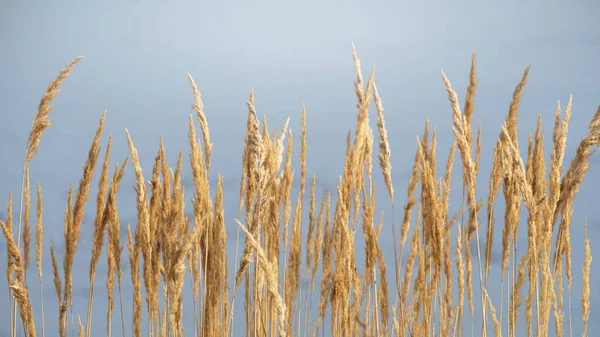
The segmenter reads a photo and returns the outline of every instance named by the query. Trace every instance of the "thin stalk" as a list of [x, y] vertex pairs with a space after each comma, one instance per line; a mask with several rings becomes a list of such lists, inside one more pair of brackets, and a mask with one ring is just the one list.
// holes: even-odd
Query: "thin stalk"
[[[234, 287], [232, 297], [232, 302], [230, 316], [227, 323], [226, 332], [227, 330], [227, 335], [233, 337], [233, 321], [235, 309], [235, 302], [237, 290], [238, 287]], [[240, 229], [238, 225], [238, 227], [236, 237], [236, 246], [235, 259], [235, 263], [234, 265], [237, 270], [238, 267], [239, 245], [239, 239]], [[241, 212], [238, 212], [238, 218], [240, 218]], [[234, 282], [235, 280], [235, 275], [234, 277]], [[231, 331], [230, 329], [231, 326]]]
[[123, 315], [123, 299], [121, 295], [121, 280], [117, 280], [119, 288], [119, 305], [121, 308], [121, 329], [123, 334], [122, 337], [125, 337], [125, 319]]
[[42, 337], [45, 337], [45, 324], [44, 315], [45, 317], [44, 310], [44, 296], [42, 283], [42, 276], [40, 276], [40, 280], [39, 282], [40, 288], [41, 306], [41, 311], [42, 329]]

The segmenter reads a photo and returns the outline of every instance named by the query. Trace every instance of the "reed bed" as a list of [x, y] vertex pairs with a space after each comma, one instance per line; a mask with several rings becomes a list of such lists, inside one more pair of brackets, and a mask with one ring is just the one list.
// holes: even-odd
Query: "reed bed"
[[[112, 135], [102, 151], [101, 139], [106, 113], [102, 114], [76, 189], [70, 186], [64, 219], [64, 249], [61, 257], [52, 245], [44, 246], [43, 182], [36, 182], [35, 228], [30, 221], [32, 204], [29, 165], [36, 155], [43, 131], [50, 125], [51, 104], [60, 86], [82, 57], [74, 59], [47, 88], [34, 119], [26, 147], [18, 215], [10, 191], [6, 216], [0, 223], [7, 245], [7, 276], [10, 305], [4, 312], [10, 317], [12, 336], [124, 335], [143, 336], [490, 336], [572, 336], [571, 301], [573, 290], [571, 227], [573, 202], [588, 169], [590, 155], [600, 143], [600, 107], [594, 114], [571, 162], [565, 163], [565, 149], [572, 102], [556, 106], [550, 158], [545, 158], [545, 137], [541, 130], [541, 116], [526, 145], [518, 143], [519, 103], [530, 71], [527, 67], [514, 91], [502, 129], [495, 142], [487, 199], [476, 192], [482, 153], [481, 131], [472, 124], [477, 86], [476, 60], [474, 55], [463, 106], [445, 73], [440, 74], [448, 95], [452, 117], [453, 143], [448, 154], [438, 154], [436, 130], [426, 123], [422, 136], [418, 136], [409, 181], [394, 181], [383, 105], [372, 70], [368, 78], [363, 77], [360, 62], [353, 47], [357, 109], [355, 130], [347, 135], [344, 161], [335, 190], [316, 191], [316, 177], [307, 177], [307, 120], [311, 114], [304, 105], [301, 110], [299, 193], [292, 195], [294, 142], [288, 122], [279, 130], [269, 131], [267, 122], [258, 120], [253, 91], [247, 102], [247, 125], [242, 162], [236, 233], [228, 232], [224, 212], [223, 178], [219, 175], [216, 186], [210, 184], [212, 143], [200, 91], [190, 74], [194, 114], [189, 117], [189, 148], [186, 160], [181, 152], [175, 165], [168, 163], [162, 137], [151, 172], [143, 171], [133, 137], [125, 130], [131, 155], [117, 163], [111, 157]], [[73, 259], [78, 250], [85, 205], [89, 202], [91, 181], [99, 174], [94, 217], [87, 312], [73, 312]], [[128, 170], [135, 175], [137, 223], [127, 226], [127, 237], [120, 237], [122, 224], [117, 205], [121, 181]], [[44, 308], [42, 255], [50, 251], [57, 302], [58, 332], [45, 329], [48, 308]], [[586, 229], [581, 290], [582, 336], [587, 336], [590, 313], [590, 290], [591, 246]], [[106, 300], [94, 296], [97, 266], [104, 251], [107, 259], [106, 289], [108, 294], [106, 320], [92, 325], [94, 302]], [[493, 303], [488, 286], [493, 244], [501, 246], [502, 295]], [[376, 206], [374, 176], [380, 174], [389, 199], [379, 203], [391, 204], [392, 214], [385, 219]], [[457, 207], [450, 207], [450, 190], [455, 164], [461, 180], [463, 202]], [[40, 294], [33, 288], [37, 280], [26, 279], [34, 243]], [[184, 190], [182, 183], [183, 164], [191, 166], [195, 190]], [[227, 237], [236, 235], [236, 256], [226, 256]], [[381, 247], [381, 232], [393, 236], [393, 247]], [[406, 190], [406, 202], [396, 209], [398, 189]], [[516, 247], [519, 230], [527, 235], [526, 247]], [[376, 131], [370, 125], [372, 104], [376, 113]], [[40, 295], [42, 307], [33, 307], [31, 297]], [[183, 312], [193, 313], [193, 320], [184, 326]], [[502, 226], [502, 237], [494, 239], [494, 227]], [[132, 293], [122, 292], [123, 282], [131, 283]], [[438, 159], [446, 162], [444, 172], [437, 172]], [[192, 299], [183, 301], [185, 288], [191, 289]], [[192, 213], [186, 213], [186, 200], [192, 199]], [[504, 205], [504, 216], [495, 213], [498, 204]], [[125, 317], [123, 306], [131, 307], [131, 316]], [[518, 319], [525, 320], [525, 328], [518, 328]], [[362, 237], [364, 247], [356, 244], [357, 236]]]

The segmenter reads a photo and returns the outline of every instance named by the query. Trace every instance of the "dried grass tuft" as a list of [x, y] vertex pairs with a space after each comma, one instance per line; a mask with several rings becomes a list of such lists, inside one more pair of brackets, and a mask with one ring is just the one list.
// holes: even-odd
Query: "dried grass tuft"
[[[490, 323], [496, 336], [517, 336], [518, 317], [524, 312], [526, 335], [548, 336], [552, 328], [558, 336], [572, 334], [571, 226], [574, 200], [589, 169], [590, 157], [600, 143], [600, 106], [563, 176], [563, 165], [572, 100], [567, 103], [562, 120], [560, 102], [555, 113], [551, 156], [546, 164], [542, 116], [529, 136], [526, 159], [521, 155], [517, 128], [520, 103], [529, 72], [527, 67], [515, 89], [502, 130], [495, 143], [487, 194], [485, 238], [479, 237], [479, 214], [484, 202], [476, 198], [484, 144], [481, 124], [476, 131], [473, 122], [477, 86], [476, 55], [472, 56], [464, 107], [460, 106], [457, 93], [443, 71], [442, 76], [451, 106], [453, 139], [447, 141], [440, 130], [427, 119], [423, 136], [417, 139], [400, 228], [396, 227], [395, 195], [388, 130], [373, 68], [368, 78], [363, 77], [360, 61], [352, 44], [355, 75], [354, 89], [357, 100], [356, 129], [347, 133], [344, 161], [334, 194], [318, 185], [318, 177], [312, 175], [308, 205], [305, 210], [308, 148], [307, 113], [304, 103], [300, 113], [299, 187], [295, 191], [290, 120], [271, 133], [265, 116], [261, 124], [257, 115], [254, 91], [250, 93], [241, 168], [234, 275], [229, 277], [226, 177], [219, 175], [213, 187], [210, 170], [213, 146], [200, 92], [192, 76], [188, 74], [204, 147], [197, 135], [192, 114], [188, 120], [189, 158], [194, 190], [185, 190], [183, 152], [174, 167], [170, 167], [162, 136], [149, 180], [144, 175], [143, 162], [129, 132], [125, 128], [135, 181], [136, 223], [127, 225], [127, 238], [121, 238], [121, 213], [128, 211], [116, 203], [129, 157], [109, 175], [112, 135], [108, 140], [98, 180], [88, 281], [89, 285], [87, 314], [84, 322], [74, 308], [74, 284], [79, 266], [75, 263], [86, 205], [98, 160], [106, 112], [101, 117], [76, 191], [70, 185], [64, 219], [64, 252], [61, 275], [54, 243], [49, 246], [57, 302], [58, 336], [92, 336], [92, 310], [95, 302], [105, 300], [94, 295], [94, 283], [101, 255], [106, 247], [107, 288], [106, 336], [113, 336], [112, 316], [116, 306], [114, 287], [117, 282], [122, 336], [126, 334], [125, 322], [131, 322], [132, 336], [234, 336], [240, 333], [237, 321], [245, 321], [246, 336], [464, 336], [470, 334], [487, 336]], [[23, 325], [23, 336], [36, 337], [38, 320], [45, 336], [43, 285], [44, 216], [41, 183], [37, 183], [35, 255], [41, 296], [40, 320], [36, 319], [26, 276], [32, 247], [30, 170], [28, 164], [38, 151], [41, 134], [51, 123], [48, 118], [58, 88], [80, 58], [76, 58], [50, 84], [41, 101], [29, 135], [23, 171], [18, 228], [14, 234], [11, 191], [6, 216], [0, 222], [7, 249], [7, 276], [11, 337], [17, 337], [17, 321]], [[583, 335], [587, 335], [591, 309], [591, 243], [585, 221], [581, 292]], [[496, 225], [503, 227], [500, 266], [501, 286], [500, 297], [490, 289]], [[391, 215], [378, 211], [376, 179], [372, 176], [375, 150], [386, 190], [391, 202]], [[459, 153], [463, 202], [459, 205], [450, 199], [456, 149]], [[395, 282], [390, 286], [386, 260], [387, 239], [381, 232], [386, 226], [392, 226]], [[438, 172], [438, 145], [450, 145], [444, 173]], [[516, 248], [519, 224], [527, 231], [527, 245]], [[503, 221], [495, 217], [495, 206], [501, 197], [506, 207]], [[243, 283], [243, 309], [235, 307], [237, 289]], [[369, 112], [373, 100], [376, 110], [376, 129], [371, 128]], [[477, 258], [479, 283], [473, 282], [473, 257]], [[238, 255], [239, 231], [245, 234], [244, 250]], [[563, 275], [567, 279], [568, 312], [564, 303]], [[124, 272], [130, 274], [131, 290], [121, 281]], [[130, 317], [125, 317], [124, 303], [131, 306]], [[125, 245], [129, 269], [122, 262]], [[476, 297], [482, 300], [476, 317]], [[312, 306], [313, 298], [319, 299], [314, 314]], [[521, 204], [528, 213], [522, 220]], [[193, 296], [184, 296], [188, 285]], [[189, 197], [193, 211], [187, 211]], [[463, 315], [467, 304], [470, 316]], [[476, 244], [477, 256], [470, 250]], [[405, 260], [404, 247], [409, 246]]]

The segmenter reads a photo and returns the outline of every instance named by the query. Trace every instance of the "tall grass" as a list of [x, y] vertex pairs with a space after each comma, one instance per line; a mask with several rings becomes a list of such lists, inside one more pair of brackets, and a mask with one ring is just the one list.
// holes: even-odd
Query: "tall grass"
[[[193, 77], [189, 76], [201, 137], [197, 133], [192, 114], [189, 118], [189, 158], [195, 190], [185, 192], [182, 183], [183, 154], [173, 168], [167, 161], [162, 139], [150, 174], [143, 172], [134, 139], [126, 129], [130, 155], [110, 173], [112, 136], [108, 141], [98, 173], [105, 113], [101, 117], [76, 191], [70, 186], [64, 221], [64, 252], [61, 272], [54, 246], [43, 247], [43, 204], [41, 184], [37, 182], [36, 258], [41, 300], [39, 309], [31, 304], [32, 282], [25, 277], [29, 265], [32, 233], [30, 223], [31, 194], [29, 164], [35, 158], [43, 129], [49, 126], [50, 103], [80, 57], [71, 62], [49, 86], [40, 103], [26, 147], [18, 220], [15, 224], [11, 191], [6, 216], [0, 223], [7, 245], [7, 276], [10, 296], [11, 334], [17, 336], [21, 322], [24, 335], [92, 336], [92, 313], [94, 298], [96, 267], [105, 248], [108, 266], [105, 335], [198, 336], [464, 336], [468, 335], [525, 336], [572, 335], [572, 276], [570, 231], [574, 198], [589, 167], [588, 159], [600, 140], [600, 107], [593, 116], [587, 132], [568, 166], [563, 162], [572, 102], [556, 108], [550, 158], [545, 158], [541, 116], [522, 158], [518, 135], [519, 103], [529, 74], [528, 67], [516, 87], [505, 120], [494, 147], [487, 202], [482, 201], [476, 184], [481, 164], [482, 133], [473, 126], [477, 80], [474, 55], [463, 108], [445, 73], [441, 73], [450, 103], [454, 138], [443, 172], [437, 172], [437, 132], [426, 123], [424, 133], [417, 140], [411, 178], [406, 182], [392, 181], [391, 150], [387, 135], [383, 104], [375, 83], [375, 68], [365, 80], [358, 57], [353, 49], [356, 78], [354, 84], [358, 110], [354, 135], [348, 132], [344, 161], [335, 191], [317, 192], [315, 177], [307, 177], [307, 119], [312, 118], [304, 105], [301, 111], [300, 164], [300, 190], [297, 196], [291, 194], [295, 173], [292, 167], [293, 139], [287, 121], [281, 130], [269, 131], [267, 123], [258, 121], [253, 92], [247, 102], [248, 114], [241, 172], [236, 256], [226, 256], [227, 233], [224, 213], [223, 178], [219, 176], [216, 186], [210, 185], [212, 142], [201, 96]], [[73, 311], [73, 263], [78, 247], [83, 216], [94, 174], [99, 174], [90, 265], [87, 313]], [[121, 238], [121, 221], [117, 206], [120, 184], [130, 161], [136, 180], [137, 225], [127, 228], [128, 238]], [[58, 305], [58, 331], [46, 331], [43, 295], [42, 253], [49, 248]], [[492, 302], [488, 285], [495, 226], [502, 223], [501, 260], [502, 293], [498, 304]], [[586, 229], [581, 298], [583, 336], [587, 335], [590, 312], [590, 283], [591, 251]], [[376, 206], [373, 164], [375, 151], [392, 208], [391, 221], [384, 221]], [[463, 202], [457, 210], [450, 207], [450, 189], [455, 158], [461, 174]], [[393, 235], [393, 271], [389, 273], [380, 235]], [[400, 222], [396, 220], [396, 188], [405, 187], [407, 196]], [[356, 234], [364, 238], [364, 265], [357, 264]], [[122, 292], [123, 273], [128, 264], [133, 293]], [[504, 221], [498, 219], [495, 209], [501, 186], [504, 206]], [[518, 229], [527, 233], [527, 247], [517, 250]], [[377, 139], [369, 122], [371, 103], [376, 111]], [[183, 311], [193, 312], [192, 324], [183, 326]], [[185, 200], [192, 197], [193, 217], [185, 213]], [[192, 287], [192, 301], [183, 301], [184, 286]], [[245, 317], [235, 319], [236, 305], [243, 305]], [[525, 331], [516, 328], [521, 312], [525, 317]], [[526, 211], [525, 228], [519, 228], [523, 205]], [[118, 289], [119, 311], [115, 313], [115, 282]], [[123, 306], [131, 305], [131, 317], [125, 317]], [[563, 275], [568, 280], [565, 293]], [[565, 314], [565, 295], [569, 306]]]

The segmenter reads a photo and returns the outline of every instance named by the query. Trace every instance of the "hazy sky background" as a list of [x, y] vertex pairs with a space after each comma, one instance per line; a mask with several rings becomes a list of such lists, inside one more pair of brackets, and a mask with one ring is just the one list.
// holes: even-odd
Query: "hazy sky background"
[[[398, 205], [404, 204], [406, 187], [416, 147], [416, 135], [421, 135], [426, 117], [438, 128], [440, 162], [444, 162], [452, 140], [451, 110], [439, 70], [444, 69], [463, 103], [472, 53], [477, 52], [478, 89], [474, 122], [482, 125], [483, 149], [478, 198], [486, 199], [492, 148], [508, 109], [511, 95], [527, 64], [532, 66], [521, 104], [520, 141], [525, 145], [528, 132], [534, 131], [538, 115], [542, 113], [548, 151], [557, 101], [564, 105], [573, 93], [573, 109], [565, 164], [569, 162], [600, 101], [600, 20], [600, 5], [594, 1], [507, 1], [497, 2], [305, 1], [232, 1], [208, 2], [176, 1], [40, 2], [28, 5], [17, 1], [0, 2], [0, 93], [0, 205], [6, 205], [9, 190], [13, 190], [16, 214], [23, 155], [31, 122], [44, 89], [67, 63], [79, 55], [85, 56], [62, 86], [50, 118], [54, 124], [43, 134], [39, 153], [30, 166], [32, 183], [40, 180], [44, 195], [45, 253], [44, 279], [47, 334], [56, 333], [56, 300], [52, 283], [48, 246], [53, 241], [62, 261], [63, 217], [69, 183], [77, 185], [98, 121], [104, 109], [108, 111], [102, 147], [113, 133], [112, 165], [129, 154], [124, 129], [129, 128], [148, 178], [162, 133], [170, 162], [174, 167], [179, 150], [188, 153], [187, 132], [193, 98], [186, 74], [194, 76], [203, 98], [214, 146], [212, 176], [224, 175], [230, 264], [233, 268], [236, 226], [235, 222], [240, 163], [247, 113], [246, 102], [250, 89], [254, 87], [258, 116], [267, 115], [271, 131], [290, 117], [295, 141], [294, 163], [298, 163], [301, 103], [306, 102], [308, 131], [308, 176], [317, 175], [319, 197], [324, 187], [332, 191], [342, 170], [346, 132], [355, 125], [354, 73], [350, 43], [354, 41], [366, 77], [376, 63], [376, 81], [383, 100], [392, 153], [392, 161]], [[593, 254], [600, 239], [600, 215], [596, 198], [600, 180], [600, 155], [594, 154], [589, 171], [576, 200], [573, 221], [573, 327], [575, 335], [580, 334], [580, 290], [584, 217], [588, 218]], [[75, 267], [82, 277], [75, 277], [75, 310], [85, 318], [88, 272], [97, 179], [96, 174], [83, 225]], [[123, 227], [135, 221], [133, 170], [129, 166], [118, 197]], [[93, 329], [96, 335], [103, 335], [106, 309], [104, 278], [106, 267], [103, 255], [98, 271]], [[592, 303], [591, 332], [600, 328], [600, 287], [599, 258], [592, 262]], [[388, 225], [382, 230], [381, 239], [393, 277], [393, 247]], [[391, 212], [383, 185], [378, 185], [378, 211], [385, 211], [388, 224]], [[37, 277], [33, 267], [29, 275], [32, 299], [39, 317]], [[184, 163], [187, 198], [192, 196], [188, 161]], [[6, 278], [0, 279], [0, 303], [7, 303]], [[460, 198], [460, 173], [455, 165], [454, 195]], [[0, 240], [0, 270], [6, 267], [4, 240]], [[239, 301], [236, 323], [243, 324], [242, 307]], [[498, 277], [490, 279], [490, 290], [499, 288]], [[125, 311], [129, 317], [130, 297], [125, 297]], [[130, 289], [130, 277], [124, 276], [125, 289]], [[8, 323], [8, 315], [2, 315], [1, 327]], [[118, 309], [113, 322], [118, 333]], [[8, 335], [8, 328], [0, 328], [0, 336]], [[498, 304], [499, 294], [494, 290], [491, 294]], [[380, 171], [376, 169], [377, 182], [381, 184]]]

